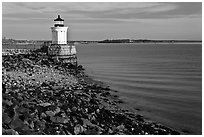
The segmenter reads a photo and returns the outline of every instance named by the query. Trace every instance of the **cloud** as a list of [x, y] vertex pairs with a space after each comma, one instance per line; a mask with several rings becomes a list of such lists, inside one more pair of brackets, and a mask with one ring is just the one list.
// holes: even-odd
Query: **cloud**
[[23, 3], [20, 2], [16, 3], [3, 3], [3, 17], [10, 18], [28, 19], [33, 18], [40, 18], [51, 17], [57, 14], [63, 14], [67, 18], [92, 18], [96, 19], [101, 18], [122, 20], [123, 19], [129, 19], [158, 18], [175, 18], [188, 16], [191, 17], [198, 17], [196, 15], [201, 15], [202, 3], [161, 3], [151, 2], [147, 3], [137, 2], [100, 2], [95, 3], [91, 2], [79, 2], [75, 3], [71, 2], [63, 3], [50, 3], [44, 2], [40, 3], [34, 2], [25, 2]]
[[[132, 35], [140, 33], [144, 33], [148, 37], [155, 37], [154, 33], [155, 29], [160, 30], [160, 37], [167, 33], [166, 29], [170, 30], [174, 30], [174, 32], [171, 32], [172, 36], [184, 37], [188, 33], [194, 32], [195, 36], [200, 38], [202, 29], [199, 29], [203, 26], [201, 25], [202, 19], [202, 2], [192, 2], [194, 3], [184, 2], [181, 3], [177, 2], [167, 2], [163, 3], [159, 2], [100, 2], [57, 2], [53, 3], [49, 2], [2, 2], [2, 18], [3, 32], [5, 36], [20, 37], [26, 37], [37, 38], [41, 37], [39, 34], [39, 28], [42, 32], [41, 33], [47, 37], [45, 38], [50, 38], [50, 34], [49, 27], [53, 25], [53, 21], [59, 13], [61, 15], [67, 25], [74, 30], [72, 33], [75, 38], [83, 38], [89, 35], [93, 38], [99, 34], [104, 35], [108, 34], [117, 33], [116, 37], [120, 35], [121, 36], [124, 34]], [[184, 26], [180, 32], [183, 33], [183, 36], [176, 35], [175, 30], [173, 29], [179, 30], [178, 29]], [[22, 27], [25, 31], [27, 30], [32, 31], [29, 36], [25, 33], [20, 34]], [[88, 35], [82, 35], [86, 32]], [[181, 22], [177, 22], [178, 19]], [[16, 32], [12, 31], [16, 29]], [[77, 35], [75, 32], [78, 31]], [[165, 30], [164, 32], [161, 31]]]
[[[158, 3], [150, 4], [147, 6], [136, 6], [135, 7], [136, 3], [132, 3], [130, 7], [130, 5], [118, 6], [114, 8], [110, 8], [107, 10], [102, 10], [104, 11], [99, 10], [93, 11], [89, 11], [81, 9], [69, 11], [67, 11], [67, 13], [70, 12], [77, 15], [80, 14], [84, 15], [88, 17], [95, 18], [101, 18], [120, 19], [138, 19], [153, 18], [157, 19], [158, 18], [171, 18], [190, 17], [199, 17], [198, 15], [202, 16], [201, 15], [201, 11], [202, 7], [201, 8], [201, 3], [187, 3], [184, 5], [180, 3]], [[192, 4], [192, 8], [191, 6]]]

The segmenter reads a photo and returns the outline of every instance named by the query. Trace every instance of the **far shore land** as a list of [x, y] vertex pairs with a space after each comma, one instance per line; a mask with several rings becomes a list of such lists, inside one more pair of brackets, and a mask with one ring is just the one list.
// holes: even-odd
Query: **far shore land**
[[76, 66], [68, 64], [64, 64], [60, 62], [56, 62], [51, 59], [45, 54], [41, 52], [33, 52], [29, 54], [21, 55], [4, 56], [2, 66], [3, 70], [2, 83], [2, 118], [2, 131], [3, 135], [9, 134], [16, 135], [66, 135], [102, 135], [143, 135], [152, 134], [156, 135], [175, 134], [180, 134], [179, 132], [157, 123], [148, 121], [141, 115], [130, 111], [126, 109], [121, 109], [120, 104], [124, 102], [117, 96], [117, 91], [111, 90], [108, 86], [101, 82], [95, 81], [84, 73], [84, 68], [80, 65]]
[[[78, 44], [82, 44], [99, 43], [118, 43], [141, 44], [177, 44], [194, 43], [202, 43], [202, 40], [160, 40], [142, 39], [130, 39], [126, 38], [128, 39], [115, 39], [97, 40], [72, 40], [68, 41], [69, 44], [73, 43]], [[38, 45], [45, 44], [51, 44], [52, 41], [48, 40], [20, 40], [5, 38], [5, 36], [2, 40], [3, 48], [10, 48], [6, 46], [12, 45], [25, 46], [23, 45], [35, 46], [37, 47]]]

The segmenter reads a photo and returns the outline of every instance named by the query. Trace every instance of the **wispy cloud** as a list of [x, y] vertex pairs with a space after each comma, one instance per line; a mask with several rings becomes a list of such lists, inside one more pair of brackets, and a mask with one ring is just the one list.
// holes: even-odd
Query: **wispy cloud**
[[191, 15], [201, 15], [202, 3], [188, 3], [184, 4], [178, 3], [126, 3], [69, 3], [71, 2], [63, 3], [34, 3], [3, 3], [3, 17], [10, 18], [16, 18], [25, 19], [30, 18], [43, 18], [52, 16], [54, 14], [60, 13], [65, 15], [65, 17], [72, 18], [93, 18], [98, 19], [96, 18], [127, 19], [132, 19], [155, 18], [170, 18], [187, 17], [185, 16], [193, 17], [197, 17]]

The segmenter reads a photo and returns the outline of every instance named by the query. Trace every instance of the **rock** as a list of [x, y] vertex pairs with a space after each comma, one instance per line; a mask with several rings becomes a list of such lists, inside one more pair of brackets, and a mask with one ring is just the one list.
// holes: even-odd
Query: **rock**
[[109, 134], [113, 134], [114, 133], [112, 129], [111, 131], [110, 127], [108, 131]]
[[100, 128], [97, 126], [94, 126], [90, 127], [85, 131], [83, 132], [87, 135], [100, 135], [102, 132], [101, 128]]
[[2, 104], [4, 105], [8, 105], [9, 106], [13, 105], [13, 103], [11, 101], [7, 100], [2, 100]]
[[96, 114], [100, 114], [100, 109], [97, 109], [96, 112]]
[[77, 135], [83, 133], [84, 130], [82, 126], [78, 124], [74, 127], [74, 133]]
[[63, 123], [64, 124], [69, 122], [69, 119], [62, 117], [56, 116], [54, 116], [50, 118], [52, 122], [57, 123]]
[[11, 122], [10, 127], [12, 129], [22, 128], [26, 128], [26, 124], [25, 126], [24, 123], [21, 119], [17, 118], [15, 119]]
[[13, 120], [8, 116], [8, 114], [7, 113], [3, 113], [2, 116], [2, 122], [8, 124]]
[[49, 103], [42, 103], [40, 104], [39, 105], [39, 106], [46, 107], [51, 106], [51, 104]]
[[19, 135], [18, 132], [13, 129], [2, 129], [2, 134], [5, 135]]
[[125, 126], [123, 124], [119, 126], [116, 128], [120, 131], [123, 131], [125, 128]]
[[48, 115], [48, 116], [52, 117], [56, 114], [52, 111], [47, 111], [44, 113], [41, 113], [44, 115], [41, 117], [46, 117], [45, 113]]

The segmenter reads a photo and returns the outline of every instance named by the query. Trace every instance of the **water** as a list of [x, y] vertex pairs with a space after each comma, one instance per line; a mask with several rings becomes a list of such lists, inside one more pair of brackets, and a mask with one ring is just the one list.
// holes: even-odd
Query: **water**
[[202, 48], [201, 44], [94, 44], [90, 45], [77, 45], [78, 62], [84, 66], [88, 74], [94, 78], [94, 79], [102, 81], [108, 84], [111, 88], [119, 91], [118, 94], [126, 103], [126, 105], [138, 112], [139, 107], [139, 113], [144, 115], [147, 119], [158, 122], [164, 125], [168, 126], [181, 132], [184, 134], [202, 134], [202, 124]]

